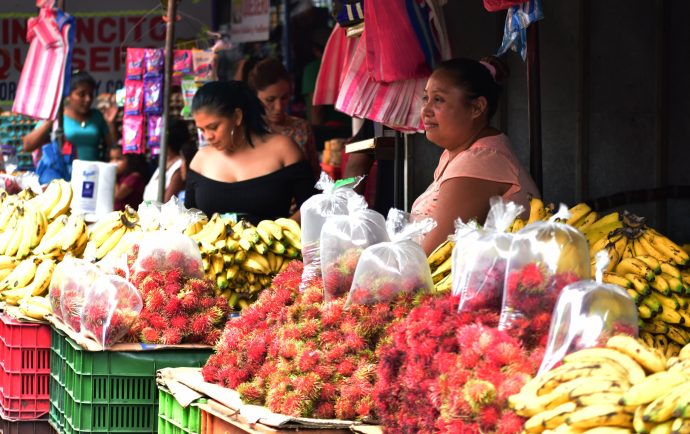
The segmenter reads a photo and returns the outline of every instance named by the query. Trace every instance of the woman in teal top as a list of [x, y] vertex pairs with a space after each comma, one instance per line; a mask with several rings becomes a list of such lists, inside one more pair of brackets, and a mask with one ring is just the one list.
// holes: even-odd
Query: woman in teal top
[[[94, 98], [94, 93], [96, 86], [95, 80], [86, 72], [81, 71], [74, 74], [70, 81], [70, 92], [65, 102], [63, 127], [65, 139], [65, 145], [62, 150], [64, 154], [73, 153], [77, 159], [93, 161], [104, 159], [104, 149], [108, 149], [114, 142], [114, 119], [117, 112], [117, 107], [113, 106], [106, 113], [107, 118], [98, 110], [91, 108]], [[50, 134], [53, 129], [53, 121], [40, 122], [34, 130], [23, 138], [23, 151], [32, 152], [50, 141]], [[75, 151], [72, 147], [76, 147]]]

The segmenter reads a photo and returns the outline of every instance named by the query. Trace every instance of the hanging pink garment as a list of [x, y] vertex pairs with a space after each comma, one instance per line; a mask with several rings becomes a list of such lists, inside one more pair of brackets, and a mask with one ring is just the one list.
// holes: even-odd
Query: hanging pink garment
[[388, 83], [396, 81], [427, 77], [430, 72], [426, 62], [424, 54], [410, 22], [406, 7], [405, 1], [397, 0], [364, 1], [365, 31], [362, 38], [366, 37], [367, 51], [366, 55], [368, 69], [374, 80]]
[[325, 48], [314, 91], [313, 102], [314, 105], [333, 105], [337, 99], [341, 84], [344, 80], [347, 69], [357, 44], [357, 38], [348, 38], [346, 35], [346, 30], [338, 25], [336, 25], [331, 34]]
[[56, 119], [63, 90], [68, 49], [68, 33], [71, 25], [65, 25], [61, 32], [56, 21], [56, 11], [50, 7], [44, 7], [40, 9], [38, 17], [30, 18], [27, 25], [28, 31], [27, 39], [30, 45], [20, 77], [17, 90], [17, 97], [13, 104], [13, 111], [36, 118], [45, 119]]
[[427, 77], [386, 83], [375, 81], [370, 74], [366, 63], [367, 51], [366, 45], [368, 40], [365, 36], [369, 29], [365, 26], [364, 35], [360, 38], [348, 68], [335, 105], [337, 109], [351, 116], [370, 119], [401, 131], [421, 131], [423, 127], [421, 120], [421, 107], [423, 91]]

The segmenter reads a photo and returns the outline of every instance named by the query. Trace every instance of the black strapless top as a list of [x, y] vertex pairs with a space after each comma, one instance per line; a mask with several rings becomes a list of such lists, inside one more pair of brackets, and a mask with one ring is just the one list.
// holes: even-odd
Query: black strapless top
[[190, 208], [196, 208], [202, 211], [209, 217], [214, 213], [238, 213], [254, 224], [264, 219], [274, 219], [288, 216], [293, 197], [299, 206], [316, 192], [314, 188], [315, 181], [309, 163], [303, 160], [285, 167], [275, 172], [258, 177], [236, 182], [227, 182], [217, 181], [206, 177], [190, 169], [186, 180], [185, 207]]

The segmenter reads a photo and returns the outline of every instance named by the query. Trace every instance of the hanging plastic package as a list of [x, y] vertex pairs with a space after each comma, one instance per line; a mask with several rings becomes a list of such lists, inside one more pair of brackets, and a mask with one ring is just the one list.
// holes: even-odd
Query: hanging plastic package
[[585, 348], [604, 347], [609, 339], [616, 335], [623, 334], [638, 338], [638, 317], [636, 305], [625, 289], [617, 285], [602, 283], [602, 271], [608, 263], [608, 256], [602, 251], [596, 256], [597, 280], [584, 280], [573, 283], [565, 287], [559, 297], [553, 313], [546, 350], [539, 372], [540, 374], [550, 370], [563, 360], [566, 355]]
[[144, 85], [142, 81], [135, 81], [127, 80], [125, 83], [126, 94], [125, 98], [124, 113], [126, 115], [139, 115], [142, 113], [142, 109], [144, 97]]
[[544, 18], [541, 0], [528, 0], [520, 5], [510, 7], [506, 15], [502, 45], [498, 50], [497, 55], [500, 56], [504, 54], [510, 49], [519, 53], [524, 61], [527, 54], [527, 28], [533, 23]]
[[490, 198], [491, 207], [482, 229], [475, 224], [465, 224], [460, 221], [456, 223], [455, 244], [452, 256], [452, 282], [453, 294], [460, 296], [458, 311], [475, 311], [481, 309], [492, 309], [498, 312], [501, 306], [507, 261], [514, 236], [507, 231], [513, 221], [523, 212], [524, 208], [512, 202], [505, 202], [499, 197]]
[[159, 115], [162, 113], [163, 105], [163, 77], [154, 77], [152, 78], [146, 78], [144, 82], [144, 113], [152, 115]]
[[164, 56], [164, 50], [160, 48], [151, 48], [145, 49], [144, 60], [144, 78], [155, 77], [159, 77], [163, 75], [165, 59]]
[[436, 226], [435, 220], [428, 218], [411, 224], [407, 214], [399, 210], [391, 209], [386, 222], [387, 232], [391, 241], [384, 242], [373, 245], [363, 251], [357, 265], [346, 306], [353, 304], [371, 304], [391, 301], [400, 294], [413, 294], [429, 292], [433, 289], [433, 282], [426, 256], [418, 241]]
[[387, 233], [385, 219], [380, 213], [366, 208], [364, 203], [356, 196], [352, 196], [348, 202], [348, 214], [331, 216], [327, 218], [323, 226], [320, 239], [321, 251], [321, 266], [324, 285], [324, 300], [329, 301], [345, 295], [349, 292], [357, 264], [362, 253], [367, 247], [390, 240]]
[[160, 146], [161, 138], [162, 117], [153, 115], [148, 117], [147, 124], [147, 130], [148, 142], [147, 147], [151, 148]]
[[137, 256], [132, 268], [134, 274], [141, 272], [147, 273], [154, 272], [162, 273], [174, 269], [179, 269], [184, 276], [195, 278], [200, 278], [204, 276], [201, 254], [196, 242], [186, 235], [166, 230], [161, 230], [145, 234], [137, 248]]
[[142, 309], [143, 303], [138, 289], [122, 277], [110, 275], [103, 275], [98, 277], [90, 291], [85, 296], [81, 314], [81, 332], [84, 336], [92, 338], [104, 347], [109, 347], [118, 342], [128, 333]]
[[561, 210], [547, 221], [539, 221], [526, 226], [516, 234], [510, 249], [505, 281], [499, 329], [509, 330], [523, 339], [528, 346], [545, 345], [551, 315], [561, 291], [568, 284], [590, 277], [590, 262], [588, 244], [583, 234], [571, 226], [557, 222], [561, 220], [567, 220], [568, 212], [566, 206], [561, 206]]
[[350, 199], [354, 197], [362, 201], [362, 206], [367, 207], [364, 197], [358, 194], [353, 190], [364, 177], [359, 177], [344, 179], [335, 182], [323, 172], [315, 187], [323, 192], [312, 196], [302, 204], [300, 209], [302, 226], [301, 230], [302, 236], [302, 253], [304, 265], [300, 289], [304, 290], [312, 279], [321, 277], [320, 237], [322, 228], [328, 217], [336, 215], [347, 215]]
[[123, 120], [122, 145], [122, 150], [123, 154], [134, 153], [144, 153], [145, 151], [143, 142], [144, 138], [144, 117], [140, 115], [132, 116], [126, 115]]
[[126, 61], [126, 78], [129, 80], [142, 80], [143, 76], [144, 68], [144, 48], [127, 48]]

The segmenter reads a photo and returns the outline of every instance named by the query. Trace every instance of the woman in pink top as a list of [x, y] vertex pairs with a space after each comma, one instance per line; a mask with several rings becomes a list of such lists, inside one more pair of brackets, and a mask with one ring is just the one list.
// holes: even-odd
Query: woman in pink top
[[445, 240], [454, 230], [454, 221], [459, 218], [465, 221], [476, 219], [483, 224], [489, 209], [489, 199], [493, 196], [500, 196], [507, 200], [516, 202], [528, 208], [528, 195], [539, 196], [538, 189], [528, 173], [521, 165], [512, 150], [508, 137], [488, 124], [496, 111], [501, 90], [501, 81], [507, 74], [507, 66], [497, 58], [491, 57], [481, 61], [459, 58], [443, 62], [434, 70], [425, 87], [422, 115], [427, 139], [444, 149], [432, 183], [412, 206], [413, 219], [432, 217], [437, 221], [437, 227], [424, 238], [422, 245], [427, 254]]

